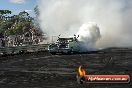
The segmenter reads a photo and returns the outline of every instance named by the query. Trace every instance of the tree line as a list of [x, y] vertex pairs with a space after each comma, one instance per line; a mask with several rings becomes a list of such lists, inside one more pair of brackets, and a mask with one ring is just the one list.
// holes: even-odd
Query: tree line
[[40, 29], [40, 28], [35, 25], [35, 19], [30, 16], [28, 12], [23, 11], [16, 15], [11, 15], [12, 13], [12, 11], [8, 10], [0, 10], [0, 36], [4, 36], [17, 35], [22, 35], [26, 33], [31, 33], [31, 31], [34, 31], [36, 35], [42, 35], [42, 33]]

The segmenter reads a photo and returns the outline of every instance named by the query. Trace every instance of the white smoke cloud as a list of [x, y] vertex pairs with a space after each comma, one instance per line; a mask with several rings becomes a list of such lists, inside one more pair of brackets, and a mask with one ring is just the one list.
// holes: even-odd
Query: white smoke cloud
[[95, 50], [94, 45], [95, 47], [96, 42], [100, 39], [101, 35], [100, 34], [100, 30], [98, 26], [97, 25], [97, 24], [90, 22], [91, 23], [86, 23], [82, 25], [76, 35], [79, 35], [78, 42], [80, 45], [79, 44], [80, 48], [80, 49], [82, 52], [86, 52], [90, 50]]
[[93, 47], [95, 43], [96, 43], [99, 38], [100, 40], [101, 35], [100, 34], [100, 30], [98, 26], [96, 25], [98, 24], [93, 23], [89, 22], [91, 23], [86, 23], [82, 25], [76, 35], [80, 35], [79, 36], [78, 40], [85, 43], [87, 47], [88, 44], [89, 47]]
[[50, 35], [57, 35], [62, 34], [68, 36], [66, 35], [71, 35], [76, 34], [82, 24], [90, 22], [96, 22], [100, 28], [101, 38], [96, 44], [96, 47], [102, 47], [121, 46], [132, 46], [132, 34], [132, 22], [131, 18], [132, 14], [132, 0], [40, 0], [39, 6], [40, 10], [40, 23], [43, 30], [45, 32]]

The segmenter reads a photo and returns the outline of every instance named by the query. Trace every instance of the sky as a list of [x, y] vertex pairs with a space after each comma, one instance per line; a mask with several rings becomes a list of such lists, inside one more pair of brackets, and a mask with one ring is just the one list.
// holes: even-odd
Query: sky
[[31, 15], [29, 16], [34, 16], [34, 7], [37, 5], [38, 1], [39, 0], [0, 0], [0, 9], [9, 10], [11, 10], [13, 15], [16, 14], [17, 14], [22, 11], [25, 11], [29, 13]]

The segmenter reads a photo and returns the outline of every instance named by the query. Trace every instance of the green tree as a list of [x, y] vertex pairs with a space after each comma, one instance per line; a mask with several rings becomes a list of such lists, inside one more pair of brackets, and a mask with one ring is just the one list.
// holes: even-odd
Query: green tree
[[13, 13], [9, 10], [0, 10], [0, 16], [8, 14], [9, 14]]
[[21, 35], [27, 32], [31, 32], [31, 30], [35, 30], [34, 29], [38, 31], [39, 31], [41, 30], [37, 30], [39, 29], [35, 24], [36, 20], [35, 22], [34, 18], [33, 18], [29, 15], [30, 14], [24, 11], [20, 12], [18, 15], [8, 16], [8, 14], [11, 14], [11, 11], [7, 10], [0, 10], [0, 18], [1, 16], [0, 21], [0, 32], [1, 34], [5, 34], [6, 36], [13, 35]]

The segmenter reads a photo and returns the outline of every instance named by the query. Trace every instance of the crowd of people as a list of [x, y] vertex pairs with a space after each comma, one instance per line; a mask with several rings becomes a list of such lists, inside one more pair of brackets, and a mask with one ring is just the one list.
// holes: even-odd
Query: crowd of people
[[0, 47], [4, 47], [8, 46], [6, 47], [14, 46], [18, 46], [31, 45], [38, 44], [43, 41], [43, 37], [41, 36], [34, 36], [28, 37], [21, 35], [12, 35], [7, 37], [1, 38], [0, 39]]

